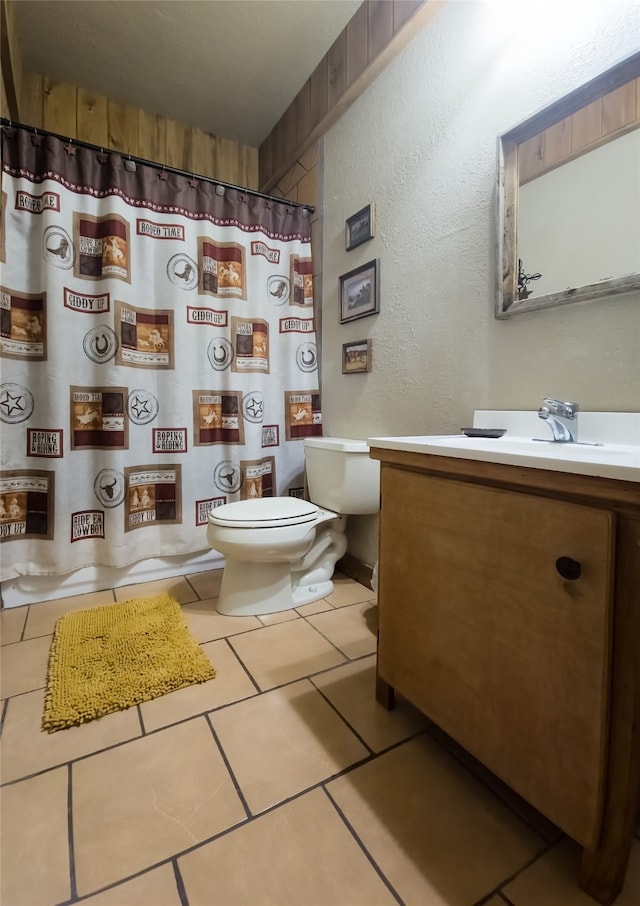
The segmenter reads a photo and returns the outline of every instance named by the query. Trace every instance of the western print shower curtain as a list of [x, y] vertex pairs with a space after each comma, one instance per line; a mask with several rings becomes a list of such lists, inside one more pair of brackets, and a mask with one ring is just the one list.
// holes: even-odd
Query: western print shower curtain
[[207, 550], [206, 525], [210, 508], [244, 498], [303, 493], [303, 437], [322, 433], [313, 310], [309, 215], [304, 209], [151, 166], [8, 125], [3, 130], [2, 217], [0, 226], [2, 467], [0, 479], [1, 578], [65, 573], [89, 565], [123, 567], [138, 560]]

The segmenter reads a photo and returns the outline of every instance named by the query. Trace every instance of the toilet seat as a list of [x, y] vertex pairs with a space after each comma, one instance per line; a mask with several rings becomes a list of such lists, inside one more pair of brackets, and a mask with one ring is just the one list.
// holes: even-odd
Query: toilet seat
[[244, 500], [222, 505], [213, 509], [209, 516], [209, 522], [223, 527], [248, 528], [254, 529], [280, 527], [309, 523], [315, 521], [320, 508], [311, 502], [292, 497], [265, 497], [252, 500]]

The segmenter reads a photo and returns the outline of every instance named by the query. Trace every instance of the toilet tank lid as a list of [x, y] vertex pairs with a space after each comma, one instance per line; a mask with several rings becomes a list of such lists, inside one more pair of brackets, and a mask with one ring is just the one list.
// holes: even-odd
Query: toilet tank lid
[[318, 512], [318, 506], [308, 501], [293, 497], [264, 497], [250, 500], [237, 501], [213, 508], [209, 517], [209, 521], [222, 525], [237, 526], [245, 523], [264, 527], [312, 521]]
[[304, 447], [309, 447], [343, 451], [343, 452], [364, 453], [368, 453], [369, 447], [367, 440], [362, 440], [338, 437], [327, 437], [329, 436], [317, 437], [313, 436], [304, 438]]

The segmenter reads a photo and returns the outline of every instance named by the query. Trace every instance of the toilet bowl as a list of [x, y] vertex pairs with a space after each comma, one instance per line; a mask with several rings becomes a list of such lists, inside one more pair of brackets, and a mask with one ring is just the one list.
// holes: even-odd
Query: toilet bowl
[[214, 509], [208, 518], [207, 543], [226, 558], [217, 609], [220, 613], [231, 615], [255, 615], [279, 612], [306, 604], [332, 594], [335, 563], [346, 553], [347, 541], [345, 533], [347, 513], [375, 513], [379, 507], [379, 462], [369, 459], [367, 442], [340, 438], [307, 438], [304, 442], [309, 501], [293, 497], [267, 497], [228, 503]]

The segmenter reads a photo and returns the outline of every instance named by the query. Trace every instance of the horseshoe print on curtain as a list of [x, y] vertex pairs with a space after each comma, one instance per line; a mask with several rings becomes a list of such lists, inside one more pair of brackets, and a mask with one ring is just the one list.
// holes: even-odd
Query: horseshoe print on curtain
[[206, 551], [206, 521], [211, 508], [236, 499], [303, 493], [303, 437], [322, 433], [313, 309], [309, 216], [305, 210], [228, 187], [219, 195], [212, 183], [138, 164], [134, 173], [124, 168], [123, 157], [69, 144], [55, 137], [3, 126], [3, 170], [0, 254], [2, 269], [0, 418], [3, 430], [1, 485], [2, 580], [23, 575], [61, 574], [89, 565], [123, 567], [141, 559]]

